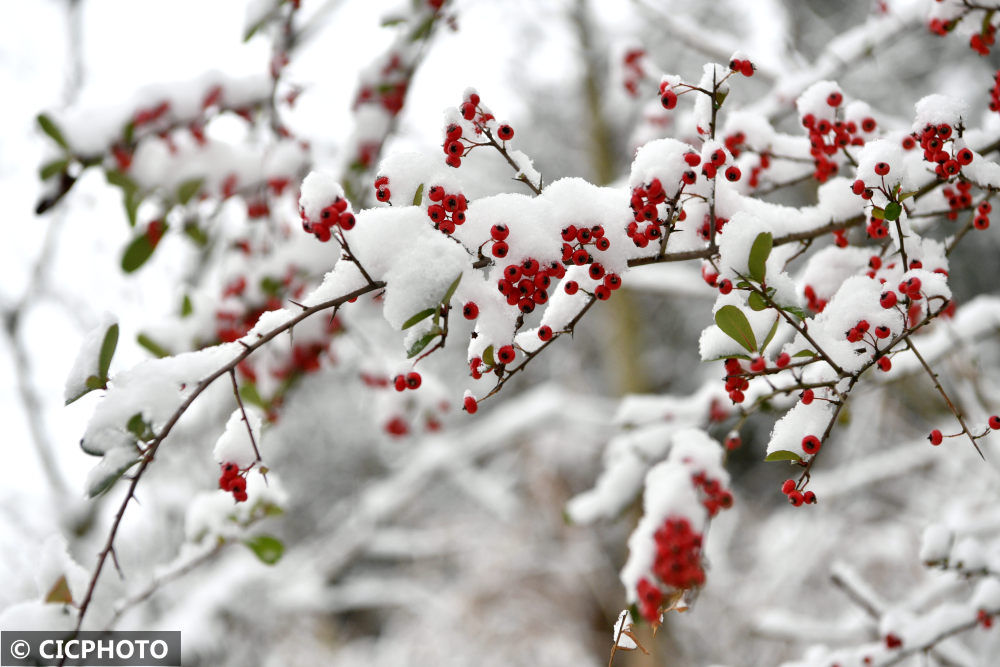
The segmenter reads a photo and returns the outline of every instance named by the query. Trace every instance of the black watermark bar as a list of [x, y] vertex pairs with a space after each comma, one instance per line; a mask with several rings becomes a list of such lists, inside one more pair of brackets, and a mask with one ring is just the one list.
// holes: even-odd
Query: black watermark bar
[[77, 633], [45, 631], [2, 631], [0, 635], [0, 667], [29, 666], [103, 667], [108, 666], [141, 667], [173, 667], [181, 665], [181, 633], [177, 631], [151, 632], [136, 631], [108, 632], [84, 631]]

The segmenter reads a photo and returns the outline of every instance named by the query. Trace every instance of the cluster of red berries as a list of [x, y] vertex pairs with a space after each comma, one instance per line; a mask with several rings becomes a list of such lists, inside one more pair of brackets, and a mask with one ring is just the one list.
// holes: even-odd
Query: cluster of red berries
[[710, 478], [703, 472], [692, 475], [692, 482], [694, 486], [699, 493], [703, 505], [709, 513], [712, 518], [722, 509], [727, 509], [733, 506], [733, 494], [721, 484], [718, 480]]
[[[610, 298], [611, 293], [621, 287], [622, 283], [621, 277], [614, 273], [604, 273], [601, 265], [597, 264], [593, 264], [590, 270], [590, 274], [596, 281], [602, 273], [604, 278], [601, 283], [594, 288], [593, 296], [599, 300], [606, 300]], [[574, 295], [579, 291], [580, 287], [576, 281], [569, 281], [564, 284], [564, 290], [567, 295]], [[595, 270], [595, 266], [600, 267], [600, 271]]]
[[817, 501], [815, 493], [810, 490], [803, 492], [796, 489], [797, 485], [795, 480], [789, 479], [783, 483], [781, 488], [782, 492], [787, 498], [789, 503], [796, 507], [802, 506], [804, 504], [815, 504]]
[[418, 372], [412, 371], [405, 374], [397, 374], [394, 379], [393, 383], [396, 391], [401, 392], [407, 389], [415, 390], [421, 386], [422, 380], [421, 376]]
[[641, 59], [645, 56], [646, 52], [640, 48], [626, 50], [623, 59], [623, 65], [625, 73], [624, 80], [624, 86], [629, 95], [633, 97], [637, 97], [639, 93], [639, 84], [645, 76], [641, 63]]
[[[712, 221], [710, 215], [705, 213], [702, 223], [698, 230], [698, 235], [704, 240], [708, 242], [711, 238]], [[729, 222], [728, 218], [723, 217], [716, 215], [714, 227], [716, 234], [721, 234], [725, 225]], [[718, 277], [716, 274], [712, 279], [706, 278], [706, 282], [713, 287]]]
[[990, 23], [985, 23], [981, 32], [973, 34], [970, 38], [970, 47], [980, 55], [985, 56], [990, 54], [990, 47], [995, 44], [997, 27]]
[[247, 501], [245, 471], [241, 472], [238, 465], [231, 462], [221, 464], [221, 475], [219, 479], [219, 488], [233, 494], [234, 500], [238, 503]]
[[[819, 182], [824, 182], [831, 176], [837, 174], [838, 164], [830, 158], [840, 150], [852, 145], [859, 146], [865, 144], [865, 139], [859, 132], [872, 133], [878, 126], [874, 118], [866, 117], [859, 122], [853, 121], [818, 119], [812, 114], [806, 113], [802, 119], [802, 124], [808, 130], [811, 147], [810, 152], [814, 160], [815, 169], [812, 177]], [[837, 90], [828, 95], [826, 102], [830, 107], [839, 108], [843, 102], [843, 95]]]
[[725, 381], [725, 387], [730, 399], [734, 403], [741, 403], [746, 399], [743, 393], [749, 386], [749, 380], [745, 374], [739, 359], [732, 357], [726, 359], [724, 363], [726, 372]]
[[355, 216], [349, 209], [347, 200], [341, 197], [337, 197], [334, 202], [321, 210], [317, 221], [308, 218], [304, 209], [300, 209], [300, 214], [304, 231], [311, 233], [322, 243], [331, 240], [333, 227], [339, 227], [343, 230], [351, 230], [355, 225]]
[[519, 263], [509, 264], [504, 268], [503, 277], [498, 280], [498, 289], [506, 298], [508, 305], [517, 307], [523, 313], [531, 313], [537, 305], [541, 305], [547, 302], [549, 297], [548, 291], [553, 279], [558, 279], [565, 275], [565, 266], [555, 261], [543, 267], [536, 259], [528, 258]]
[[865, 341], [877, 349], [877, 341], [891, 336], [891, 329], [883, 325], [877, 326], [870, 333], [871, 327], [867, 320], [862, 319], [844, 335], [850, 343]]
[[744, 76], [749, 77], [753, 76], [755, 68], [751, 61], [748, 59], [732, 59], [729, 64], [730, 71], [738, 72]]
[[[727, 155], [725, 151], [721, 149], [716, 149], [709, 157], [709, 162], [702, 164], [702, 174], [709, 179], [714, 179], [717, 175], [717, 170], [724, 166], [727, 160]], [[742, 176], [740, 169], [736, 165], [731, 165], [725, 170], [724, 174], [726, 179], [731, 182], [739, 181]]]
[[932, 18], [928, 24], [929, 31], [940, 36], [944, 36], [955, 27], [957, 21], [950, 21], [939, 18]]
[[[661, 182], [658, 178], [654, 178], [648, 185], [633, 187], [630, 204], [635, 219], [627, 226], [627, 233], [637, 247], [646, 247], [650, 242], [661, 238], [661, 233], [658, 206], [667, 201], [667, 196]], [[682, 177], [681, 191], [684, 184], [693, 184], [697, 177], [693, 170], [688, 170]], [[700, 161], [700, 156], [694, 153], [688, 153], [685, 157], [689, 166], [696, 166]], [[646, 225], [640, 229], [640, 224]]]
[[991, 628], [993, 623], [992, 616], [984, 609], [980, 609], [977, 613], [977, 621], [982, 628], [987, 629]]
[[381, 70], [375, 74], [377, 79], [366, 83], [360, 88], [353, 105], [355, 110], [363, 104], [376, 104], [393, 116], [397, 115], [402, 109], [409, 83], [409, 69], [404, 64], [398, 53], [392, 53]]
[[[445, 132], [445, 139], [442, 145], [442, 149], [446, 156], [446, 163], [450, 166], [458, 168], [469, 147], [474, 145], [467, 146], [463, 137], [463, 129], [459, 124], [453, 123], [447, 126]], [[486, 131], [489, 123], [495, 120], [495, 116], [480, 106], [480, 96], [471, 91], [459, 108], [462, 117], [473, 124], [475, 133], [479, 135]], [[501, 140], [506, 141], [513, 138], [514, 134], [513, 130], [507, 123], [497, 127], [497, 135]]]
[[[657, 550], [653, 566], [653, 573], [664, 585], [680, 590], [687, 589], [702, 585], [705, 580], [705, 573], [701, 564], [702, 535], [694, 531], [686, 517], [668, 517], [654, 535]], [[659, 617], [659, 608], [662, 601], [662, 590], [644, 577], [636, 587], [640, 603], [640, 611], [645, 619], [651, 623], [656, 623]]]
[[972, 183], [965, 181], [959, 181], [955, 183], [955, 188], [947, 187], [943, 188], [942, 193], [947, 200], [950, 209], [947, 215], [948, 220], [956, 220], [960, 211], [972, 206], [972, 198], [971, 191]]
[[454, 233], [456, 226], [463, 224], [466, 220], [466, 212], [468, 205], [466, 197], [460, 193], [447, 193], [442, 186], [434, 185], [428, 191], [428, 198], [432, 203], [427, 210], [427, 214], [433, 223], [435, 228], [446, 234]]
[[983, 230], [987, 229], [990, 224], [989, 214], [992, 210], [992, 205], [987, 201], [983, 201], [977, 208], [977, 213], [973, 220], [973, 225], [976, 229]]
[[803, 290], [803, 295], [807, 302], [807, 307], [814, 312], [822, 312], [825, 308], [828, 302], [827, 299], [822, 299], [818, 297], [813, 286], [806, 284]]
[[[747, 182], [751, 188], [755, 188], [759, 186], [761, 173], [771, 167], [771, 156], [767, 151], [760, 153], [758, 164], [752, 167]], [[745, 133], [739, 131], [731, 135], [728, 135], [724, 140], [725, 148], [736, 158], [741, 154], [743, 145], [746, 139]]]
[[[947, 123], [936, 125], [929, 124], [919, 133], [914, 133], [913, 138], [920, 143], [925, 161], [935, 164], [935, 172], [939, 179], [946, 180], [958, 175], [963, 167], [971, 163], [974, 158], [974, 153], [967, 147], [956, 149], [954, 138], [956, 129]], [[946, 147], [948, 141], [952, 143], [949, 151]]]
[[571, 224], [561, 231], [562, 243], [562, 257], [564, 262], [570, 262], [579, 266], [592, 262], [593, 259], [586, 247], [591, 246], [597, 250], [602, 251], [608, 250], [611, 245], [610, 240], [605, 235], [605, 231], [603, 225], [596, 225], [589, 227], [583, 226], [579, 227]]
[[1000, 70], [997, 70], [994, 78], [994, 82], [993, 86], [990, 90], [990, 95], [989, 110], [996, 112], [1000, 112]]

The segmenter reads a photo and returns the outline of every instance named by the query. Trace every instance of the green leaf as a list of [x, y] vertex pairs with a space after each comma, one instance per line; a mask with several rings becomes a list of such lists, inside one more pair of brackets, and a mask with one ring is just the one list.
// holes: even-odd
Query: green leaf
[[121, 171], [109, 169], [105, 171], [106, 180], [111, 184], [116, 186], [127, 192], [132, 191], [136, 191], [140, 188], [132, 179]]
[[437, 307], [433, 307], [421, 311], [415, 314], [405, 321], [400, 330], [405, 330], [410, 328], [425, 319], [433, 315], [438, 309]]
[[731, 305], [725, 305], [715, 315], [715, 323], [721, 330], [747, 350], [752, 353], [756, 351], [757, 345], [754, 333], [745, 315], [738, 307]]
[[264, 401], [260, 395], [255, 383], [247, 383], [240, 386], [239, 393], [243, 400], [261, 408], [265, 408], [267, 407]]
[[100, 377], [106, 380], [112, 359], [116, 350], [119, 334], [119, 326], [117, 323], [110, 326], [105, 334], [100, 351], [98, 361], [98, 372]]
[[496, 365], [494, 354], [494, 346], [490, 345], [483, 351], [482, 358], [483, 362], [487, 365], [492, 367]]
[[457, 289], [462, 278], [462, 274], [460, 273], [453, 282], [452, 282], [441, 301], [442, 304], [447, 305], [450, 301], [452, 297]]
[[202, 186], [204, 179], [200, 178], [196, 178], [182, 182], [177, 189], [177, 200], [180, 205], [185, 205], [191, 200], [194, 195], [198, 193]]
[[808, 313], [802, 309], [796, 306], [780, 306], [781, 310], [792, 315], [796, 317], [800, 320], [804, 320], [808, 317]]
[[774, 337], [777, 331], [780, 320], [780, 316], [777, 316], [774, 323], [771, 328], [769, 332], [766, 336], [761, 346], [762, 351], [766, 349], [768, 345]]
[[765, 462], [782, 461], [791, 461], [800, 462], [802, 458], [793, 452], [785, 450], [779, 450], [768, 454], [765, 458]]
[[44, 603], [51, 603], [70, 604], [74, 601], [65, 575], [63, 575], [55, 582], [46, 595], [44, 599]]
[[767, 304], [763, 297], [757, 292], [752, 292], [748, 297], [748, 304], [751, 309], [758, 312], [767, 309]]
[[56, 175], [65, 171], [69, 164], [69, 159], [59, 159], [48, 162], [39, 169], [39, 178], [44, 181]]
[[270, 296], [277, 296], [284, 286], [282, 281], [276, 278], [269, 276], [264, 276], [260, 281], [260, 289], [266, 294]]
[[407, 352], [407, 358], [413, 358], [419, 354], [441, 333], [439, 329], [435, 327], [435, 329], [418, 339]]
[[899, 202], [902, 202], [911, 197], [917, 194], [920, 191], [910, 191], [903, 193], [899, 194], [898, 199]]
[[95, 375], [91, 375], [86, 378], [85, 382], [88, 392], [93, 390], [102, 389], [106, 389], [107, 385], [106, 381]]
[[423, 195], [424, 185], [422, 182], [417, 188], [414, 195], [412, 205], [417, 206], [421, 205]]
[[736, 288], [741, 289], [751, 289], [752, 286], [751, 283], [745, 280], [741, 280], [736, 283]]
[[131, 417], [126, 424], [126, 427], [129, 432], [136, 436], [137, 439], [142, 440], [147, 430], [147, 425], [143, 418], [141, 411]]
[[804, 349], [797, 352], [792, 355], [794, 357], [815, 357], [816, 353], [811, 350]]
[[773, 244], [773, 237], [771, 233], [767, 232], [759, 233], [753, 243], [748, 260], [748, 267], [751, 277], [759, 283], [763, 282], [766, 276], [766, 262], [772, 250]]
[[134, 137], [135, 126], [134, 121], [130, 121], [130, 122], [126, 124], [123, 130], [123, 142], [127, 145], [131, 145], [133, 141]]
[[195, 243], [198, 247], [204, 247], [208, 244], [209, 240], [208, 236], [204, 230], [194, 221], [189, 221], [184, 224], [183, 229], [185, 235]]
[[180, 315], [183, 319], [189, 316], [193, 313], [193, 305], [189, 295], [185, 294], [182, 301]]
[[413, 33], [410, 38], [411, 42], [416, 42], [420, 40], [425, 39], [429, 36], [434, 22], [434, 17], [431, 16], [421, 23]]
[[156, 248], [150, 242], [147, 236], [143, 233], [133, 239], [126, 248], [121, 261], [121, 267], [125, 273], [129, 273], [133, 272], [140, 268], [151, 256]]
[[268, 535], [258, 535], [243, 542], [262, 562], [268, 565], [272, 565], [278, 562], [283, 555], [285, 547], [283, 543], [275, 537]]
[[137, 337], [137, 343], [155, 356], [159, 358], [170, 356], [170, 352], [160, 345], [147, 335], [140, 333]]
[[102, 494], [111, 488], [122, 476], [129, 469], [140, 461], [138, 457], [112, 471], [88, 489], [88, 497], [94, 498]]
[[897, 221], [902, 211], [902, 206], [897, 202], [894, 201], [887, 204], [884, 211], [885, 219], [891, 221]]
[[873, 207], [872, 213], [872, 217], [879, 220], [885, 220], [885, 212], [882, 208], [878, 207]]
[[124, 195], [123, 202], [128, 221], [131, 227], [135, 227], [137, 220], [137, 212], [142, 200], [138, 190], [126, 190]]
[[69, 145], [61, 131], [52, 119], [43, 113], [36, 117], [37, 122], [43, 132], [56, 142], [60, 146], [67, 151], [71, 151]]

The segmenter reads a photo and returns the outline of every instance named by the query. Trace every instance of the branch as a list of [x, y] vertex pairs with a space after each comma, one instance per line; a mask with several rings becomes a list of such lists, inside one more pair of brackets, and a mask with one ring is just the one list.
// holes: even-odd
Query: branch
[[[213, 382], [224, 374], [233, 372], [237, 366], [254, 352], [281, 334], [291, 329], [297, 324], [314, 314], [337, 307], [358, 297], [384, 287], [385, 283], [381, 281], [376, 281], [349, 293], [307, 308], [291, 319], [265, 334], [260, 334], [257, 341], [251, 344], [244, 344], [244, 349], [232, 360], [198, 383], [190, 395], [174, 412], [147, 447], [116, 514], [106, 542], [98, 556], [98, 560], [89, 582], [86, 594], [80, 605], [74, 636], [80, 631], [86, 614], [89, 609], [97, 583], [108, 557], [114, 549], [114, 543], [124, 514], [129, 504], [134, 497], [136, 488], [146, 469], [153, 460], [159, 447], [179, 420], [184, 415], [194, 402]], [[60, 664], [64, 664], [65, 658]]]

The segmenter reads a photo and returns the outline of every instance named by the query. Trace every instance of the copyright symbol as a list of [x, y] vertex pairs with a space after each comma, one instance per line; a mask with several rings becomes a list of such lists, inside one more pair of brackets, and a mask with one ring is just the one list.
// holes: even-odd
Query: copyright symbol
[[30, 646], [28, 642], [24, 640], [15, 640], [10, 647], [11, 655], [17, 659], [22, 659], [27, 657], [30, 652]]

